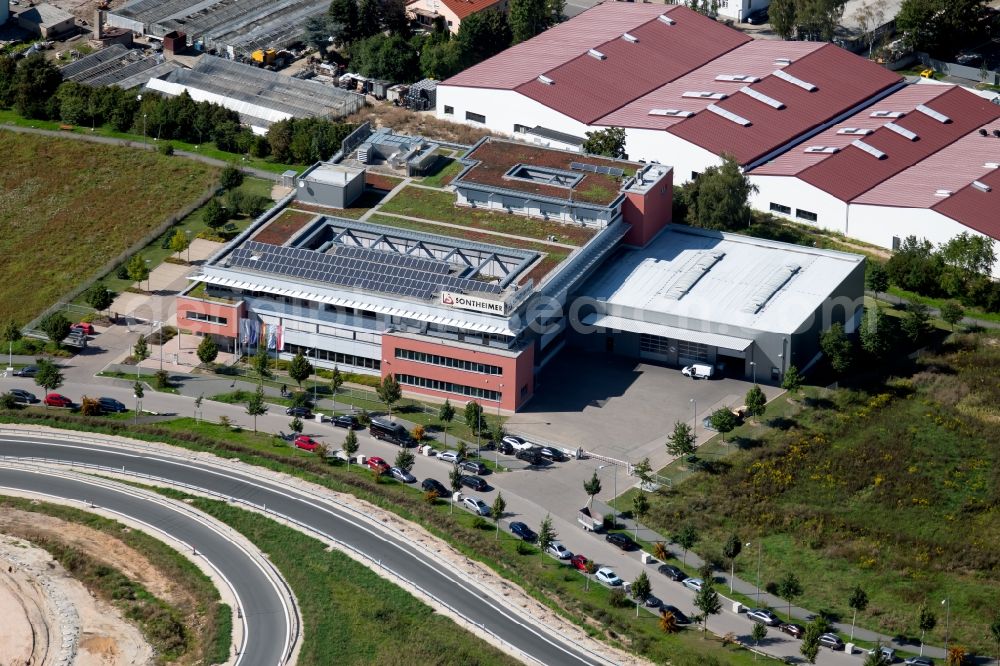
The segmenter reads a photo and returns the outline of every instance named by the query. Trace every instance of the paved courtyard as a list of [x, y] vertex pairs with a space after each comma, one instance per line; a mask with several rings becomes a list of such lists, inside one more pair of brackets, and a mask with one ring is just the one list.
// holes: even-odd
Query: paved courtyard
[[[633, 462], [649, 456], [655, 470], [671, 460], [665, 449], [665, 442], [676, 421], [692, 423], [697, 412], [697, 431], [699, 442], [716, 433], [702, 429], [701, 420], [719, 407], [742, 405], [751, 382], [734, 379], [692, 380], [682, 375], [680, 370], [613, 355], [588, 354], [568, 349], [548, 365], [537, 379], [535, 396], [524, 409], [511, 417], [507, 427], [510, 432], [572, 449], [579, 447], [596, 454]], [[769, 400], [781, 392], [778, 387], [762, 386]]]

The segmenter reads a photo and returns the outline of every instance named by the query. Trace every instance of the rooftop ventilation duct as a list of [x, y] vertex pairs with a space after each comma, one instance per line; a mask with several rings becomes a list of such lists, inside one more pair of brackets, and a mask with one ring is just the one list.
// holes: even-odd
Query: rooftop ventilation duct
[[840, 148], [833, 146], [809, 146], [803, 151], [806, 153], [816, 153], [831, 154], [839, 152]]
[[789, 58], [777, 58], [773, 61], [776, 66], [787, 66], [791, 64], [792, 60]]
[[951, 190], [945, 189], [939, 189], [935, 191], [935, 196], [941, 197], [945, 197], [949, 196], [953, 193]]
[[626, 32], [622, 34], [623, 39], [631, 43], [638, 43], [639, 41], [638, 37], [635, 36], [630, 33]]
[[606, 55], [599, 51], [592, 48], [588, 50], [588, 55], [598, 60], [606, 60]]
[[846, 127], [838, 130], [836, 134], [847, 135], [867, 135], [873, 133], [874, 130], [870, 129], [862, 128]]
[[801, 270], [801, 266], [794, 263], [788, 263], [781, 267], [769, 278], [761, 284], [741, 310], [746, 313], [757, 314], [777, 292]]
[[745, 86], [739, 90], [748, 96], [773, 108], [780, 110], [785, 108], [785, 104], [777, 100], [758, 91], [746, 86]]
[[554, 85], [554, 80], [547, 76], [543, 75], [539, 75], [537, 78], [538, 81], [546, 85]]
[[818, 90], [817, 86], [796, 77], [782, 70], [775, 70], [773, 73], [774, 76], [785, 81], [803, 89], [809, 92], [813, 92]]
[[668, 25], [675, 25], [676, 21], [665, 14], [660, 14], [657, 19]]
[[984, 168], [995, 169], [1000, 168], [1000, 163], [994, 162], [987, 162], [985, 163], [984, 164]]
[[681, 94], [682, 98], [714, 99], [718, 100], [724, 99], [728, 96], [725, 93], [708, 91], [686, 91]]
[[881, 110], [871, 112], [870, 117], [877, 118], [893, 118], [897, 119], [905, 116], [904, 112], [897, 111]]
[[884, 127], [897, 134], [911, 141], [915, 141], [919, 138], [917, 134], [908, 129], [901, 126], [895, 123], [889, 122], [884, 125]]
[[873, 156], [877, 159], [881, 160], [887, 157], [886, 153], [860, 140], [855, 140], [850, 144]]
[[951, 122], [951, 119], [947, 116], [930, 108], [923, 104], [916, 106], [916, 110], [936, 120], [941, 123], [946, 124]]
[[760, 77], [750, 75], [732, 74], [720, 74], [715, 77], [715, 81], [726, 82], [732, 82], [755, 83], [760, 81]]
[[664, 297], [673, 300], [678, 300], [688, 293], [706, 273], [725, 257], [725, 253], [720, 251], [703, 251], [693, 264], [677, 277], [673, 284], [664, 292]]
[[980, 181], [976, 180], [971, 183], [971, 186], [976, 189], [983, 192], [990, 192], [992, 188], [988, 185]]
[[649, 111], [647, 115], [656, 116], [679, 117], [689, 117], [695, 114], [693, 112], [689, 111], [674, 109], [668, 109], [654, 108]]
[[980, 128], [978, 131], [981, 136], [986, 137], [990, 134], [989, 133], [985, 128]]
[[707, 110], [728, 120], [736, 124], [746, 127], [752, 125], [751, 121], [745, 118], [720, 107], [714, 104], [710, 104], [707, 108]]

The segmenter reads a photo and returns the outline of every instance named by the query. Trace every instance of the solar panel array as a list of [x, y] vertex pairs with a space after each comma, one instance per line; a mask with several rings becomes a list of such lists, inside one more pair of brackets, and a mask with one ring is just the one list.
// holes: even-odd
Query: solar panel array
[[447, 262], [358, 247], [336, 245], [328, 254], [311, 250], [278, 246], [250, 241], [232, 252], [229, 258], [229, 265], [293, 278], [304, 281], [323, 282], [340, 286], [424, 299], [430, 299], [440, 290], [463, 291], [496, 294], [501, 292], [500, 286], [449, 275], [452, 267]]
[[624, 175], [624, 170], [620, 168], [600, 165], [594, 165], [585, 163], [571, 162], [569, 167], [574, 170], [596, 173], [613, 176], [614, 177], [620, 177]]

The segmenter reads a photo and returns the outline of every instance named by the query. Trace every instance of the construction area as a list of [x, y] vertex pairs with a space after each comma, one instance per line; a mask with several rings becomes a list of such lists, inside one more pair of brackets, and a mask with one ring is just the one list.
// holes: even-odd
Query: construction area
[[119, 8], [111, 10], [107, 16], [107, 25], [128, 30], [154, 38], [162, 38], [172, 32], [183, 33], [196, 50], [219, 53], [235, 59], [250, 58], [253, 52], [287, 48], [301, 40], [307, 20], [325, 13], [329, 6], [328, 0], [150, 0], [134, 0]]

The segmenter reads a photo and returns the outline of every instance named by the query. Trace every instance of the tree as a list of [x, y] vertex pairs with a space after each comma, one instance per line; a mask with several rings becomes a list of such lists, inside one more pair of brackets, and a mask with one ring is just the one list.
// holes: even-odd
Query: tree
[[907, 305], [907, 309], [901, 323], [901, 329], [906, 336], [912, 343], [916, 344], [926, 336], [930, 329], [928, 307], [922, 303], [912, 301]]
[[394, 465], [398, 468], [404, 471], [409, 472], [412, 468], [415, 462], [415, 457], [413, 453], [406, 449], [401, 449], [397, 454], [394, 461]]
[[[751, 639], [754, 641], [755, 647], [759, 647], [760, 642], [767, 636], [767, 626], [761, 623], [755, 623], [751, 631]], [[754, 658], [756, 662], [757, 656], [755, 652]]]
[[880, 641], [877, 641], [873, 649], [868, 654], [863, 662], [863, 666], [888, 666], [892, 663], [887, 655], [882, 650], [882, 645]]
[[796, 0], [796, 19], [799, 37], [816, 41], [832, 41], [836, 29], [843, 14], [844, 6], [844, 0]]
[[2, 335], [4, 340], [10, 342], [16, 342], [22, 338], [21, 330], [16, 321], [12, 320], [8, 320], [4, 326]]
[[861, 29], [863, 41], [869, 46], [868, 58], [871, 58], [873, 46], [878, 34], [878, 29], [886, 23], [887, 0], [875, 0], [870, 2], [865, 2], [852, 14], [853, 22]]
[[450, 39], [450, 33], [444, 32], [442, 38], [427, 38], [420, 52], [420, 67], [422, 76], [442, 80], [450, 77], [462, 70], [462, 55], [459, 42], [454, 39]]
[[847, 603], [853, 612], [851, 634], [851, 638], [853, 641], [857, 614], [865, 611], [869, 603], [869, 599], [867, 594], [864, 589], [857, 585], [852, 592]]
[[652, 478], [652, 467], [648, 457], [645, 457], [634, 465], [632, 467], [632, 471], [635, 476], [639, 478], [642, 484], [646, 484], [650, 482]]
[[140, 283], [144, 280], [148, 279], [150, 272], [149, 267], [146, 262], [139, 254], [132, 256], [127, 265], [127, 275], [129, 279], [135, 282]]
[[652, 592], [651, 584], [645, 571], [642, 571], [632, 583], [631, 588], [631, 593], [636, 602], [636, 615], [638, 618], [640, 604], [644, 603], [649, 597]]
[[483, 409], [479, 403], [473, 400], [466, 403], [464, 410], [464, 415], [467, 426], [475, 432], [478, 432], [481, 426]]
[[702, 613], [703, 628], [703, 632], [707, 631], [707, 621], [709, 616], [717, 614], [721, 612], [721, 602], [713, 584], [709, 580], [704, 580], [700, 589], [696, 595], [694, 602], [695, 607]]
[[889, 319], [880, 306], [877, 305], [873, 308], [866, 308], [859, 332], [859, 337], [862, 349], [876, 359], [884, 359], [893, 346], [894, 337]]
[[9, 392], [0, 394], [0, 409], [7, 410], [14, 410], [18, 409], [20, 405], [14, 395]]
[[506, 509], [506, 502], [502, 496], [502, 492], [498, 492], [497, 496], [491, 506], [491, 516], [495, 522], [496, 530], [496, 539], [499, 540], [499, 531], [500, 521], [504, 514]]
[[54, 344], [60, 344], [69, 334], [72, 326], [69, 320], [60, 312], [55, 312], [47, 315], [40, 321], [39, 327]]
[[698, 540], [698, 534], [695, 528], [691, 525], [687, 524], [671, 537], [673, 541], [683, 548], [684, 552], [683, 559], [684, 564], [686, 564], [686, 554], [689, 549], [693, 547]]
[[188, 247], [188, 242], [186, 234], [181, 229], [177, 229], [171, 238], [169, 244], [171, 251], [177, 254], [179, 259], [179, 254]]
[[903, 0], [896, 18], [897, 31], [904, 36], [907, 45], [913, 50], [926, 51], [933, 56], [952, 56], [956, 50], [966, 43], [977, 43], [979, 37], [983, 32], [985, 5], [981, 0], [959, 0], [952, 2], [941, 0]]
[[454, 419], [456, 411], [448, 399], [446, 399], [444, 403], [440, 406], [438, 416], [439, 420], [444, 424], [444, 433], [445, 435], [444, 444], [447, 448], [447, 434], [448, 428], [452, 420]]
[[951, 239], [940, 247], [939, 254], [946, 264], [953, 266], [969, 273], [977, 273], [983, 275], [990, 275], [996, 262], [995, 243], [994, 239], [983, 236], [971, 235], [966, 231]]
[[246, 413], [254, 418], [254, 432], [257, 433], [257, 416], [267, 413], [267, 406], [264, 401], [263, 386], [258, 386], [255, 392], [252, 394], [247, 403]]
[[586, 493], [589, 497], [588, 508], [592, 508], [592, 504], [595, 496], [601, 492], [602, 486], [596, 470], [595, 470], [591, 478], [583, 482], [583, 487]]
[[312, 374], [314, 369], [311, 363], [305, 357], [300, 350], [293, 358], [288, 367], [288, 372], [290, 379], [295, 380], [300, 390], [303, 381], [309, 378]]
[[665, 562], [671, 556], [668, 550], [664, 541], [658, 541], [653, 544], [653, 556], [661, 562]]
[[270, 359], [267, 350], [263, 348], [259, 348], [255, 354], [251, 362], [253, 371], [257, 374], [260, 381], [262, 382], [264, 378], [272, 376], [269, 367]]
[[115, 294], [111, 291], [101, 282], [97, 282], [88, 289], [85, 295], [86, 302], [93, 308], [98, 311], [105, 311], [110, 307], [114, 300]]
[[997, 647], [997, 661], [1000, 662], [1000, 610], [994, 616], [993, 620], [989, 626], [990, 633]]
[[797, 393], [801, 387], [803, 380], [796, 365], [790, 365], [784, 375], [782, 382], [782, 388], [792, 393]]
[[553, 527], [551, 518], [549, 514], [546, 514], [545, 518], [541, 522], [538, 534], [538, 544], [541, 550], [544, 552], [548, 550], [549, 546], [557, 540], [558, 536]]
[[228, 222], [229, 216], [225, 208], [223, 208], [218, 199], [213, 197], [210, 201], [207, 202], [203, 209], [202, 218], [207, 227], [215, 231], [222, 228]]
[[358, 0], [358, 36], [363, 39], [378, 34], [381, 26], [381, 11], [377, 0]]
[[922, 655], [924, 644], [924, 638], [926, 633], [933, 630], [936, 626], [936, 615], [925, 605], [919, 610], [918, 625], [921, 631], [920, 648], [920, 654]]
[[336, 410], [336, 397], [339, 390], [345, 381], [343, 376], [340, 372], [338, 367], [335, 365], [332, 371], [330, 381], [331, 393], [334, 404], [334, 410]]
[[354, 43], [350, 48], [352, 69], [365, 76], [407, 83], [415, 81], [420, 77], [420, 58], [416, 50], [409, 41], [397, 35], [376, 34]]
[[714, 411], [710, 417], [710, 422], [713, 428], [722, 434], [723, 442], [725, 442], [725, 435], [733, 430], [738, 425], [737, 420], [731, 409], [723, 407]]
[[58, 98], [56, 93], [62, 81], [62, 76], [57, 67], [41, 54], [36, 53], [22, 60], [14, 73], [12, 84], [13, 103], [16, 111], [27, 119], [45, 119], [58, 117]]
[[820, 616], [808, 623], [805, 630], [800, 647], [800, 652], [810, 664], [815, 664], [819, 649], [819, 639], [827, 629], [827, 622]]
[[888, 272], [883, 264], [873, 261], [868, 264], [868, 270], [865, 277], [865, 283], [866, 289], [873, 292], [877, 300], [879, 295], [887, 290], [889, 285], [889, 276]]
[[150, 353], [146, 339], [144, 335], [140, 334], [133, 346], [133, 354], [137, 364], [149, 357]]
[[214, 362], [218, 356], [219, 350], [212, 335], [205, 335], [199, 344], [197, 350], [197, 356], [202, 363], [208, 365]]
[[793, 600], [797, 598], [803, 594], [802, 586], [796, 575], [792, 572], [788, 572], [778, 583], [778, 593], [780, 597], [788, 602], [787, 613], [790, 622], [791, 620], [790, 608]]
[[773, 30], [784, 40], [788, 40], [792, 35], [794, 31], [796, 22], [796, 0], [773, 0], [768, 7], [768, 20]]
[[669, 454], [676, 457], [681, 457], [693, 454], [695, 450], [695, 436], [690, 426], [684, 422], [678, 421], [675, 423], [673, 432], [667, 440], [666, 447]]
[[454, 494], [459, 492], [462, 486], [461, 481], [462, 474], [456, 463], [452, 468], [449, 474], [450, 487], [452, 492], [451, 511], [453, 513], [454, 503]]
[[748, 392], [745, 397], [745, 402], [749, 415], [755, 419], [761, 416], [765, 413], [766, 404], [767, 400], [766, 396], [759, 385], [755, 384]]
[[350, 467], [351, 460], [357, 452], [359, 448], [359, 444], [358, 439], [353, 429], [349, 429], [342, 447], [348, 459], [348, 467]]
[[731, 567], [730, 584], [730, 588], [731, 594], [733, 590], [734, 570], [735, 560], [742, 551], [743, 541], [733, 532], [728, 538], [724, 545], [722, 550], [723, 556], [730, 560]]
[[466, 442], [459, 440], [458, 445], [456, 450], [456, 454], [459, 459], [466, 459], [468, 456], [468, 446]]
[[635, 538], [638, 539], [638, 531], [639, 523], [650, 509], [650, 503], [645, 493], [640, 490], [632, 499], [632, 507], [635, 520]]
[[304, 426], [303, 422], [300, 418], [296, 416], [290, 421], [289, 426], [290, 430], [297, 435], [302, 433]]
[[508, 19], [512, 35], [512, 42], [516, 44], [532, 38], [544, 30], [547, 24], [546, 5], [545, 0], [511, 0], [508, 12]]
[[466, 17], [461, 21], [456, 39], [462, 64], [467, 67], [487, 59], [509, 47], [511, 43], [512, 36], [506, 13], [495, 8], [477, 12]]
[[376, 390], [378, 397], [386, 405], [391, 421], [392, 415], [392, 406], [401, 399], [402, 395], [400, 386], [391, 373], [388, 373], [379, 384]]
[[358, 38], [359, 32], [359, 14], [356, 0], [332, 0], [328, 10], [328, 27], [335, 43], [339, 45], [348, 45]]
[[950, 325], [954, 332], [956, 324], [963, 319], [965, 312], [961, 304], [953, 300], [949, 300], [941, 306], [940, 311], [942, 319]]
[[326, 51], [329, 46], [332, 31], [330, 25], [330, 20], [328, 15], [321, 15], [311, 17], [307, 20], [304, 29], [304, 40], [308, 45], [316, 47], [321, 60], [326, 60]]
[[693, 226], [718, 230], [730, 230], [746, 226], [751, 218], [749, 203], [750, 195], [758, 191], [757, 186], [752, 184], [733, 157], [723, 154], [721, 165], [709, 167], [691, 182], [688, 196], [689, 204], [689, 221]]
[[563, 21], [565, 17], [565, 12], [566, 0], [545, 0], [545, 14], [547, 26], [551, 26]]
[[599, 155], [619, 159], [628, 159], [625, 151], [626, 141], [626, 134], [624, 128], [610, 127], [605, 129], [585, 133], [586, 139], [583, 145], [583, 151], [588, 154]]
[[821, 335], [820, 342], [820, 347], [829, 360], [831, 366], [836, 373], [844, 373], [853, 362], [853, 344], [846, 334], [843, 325], [837, 322]]
[[220, 175], [220, 186], [226, 190], [232, 190], [242, 185], [244, 178], [243, 172], [238, 168], [232, 165], [227, 165], [222, 171]]
[[34, 378], [35, 383], [47, 392], [51, 392], [60, 387], [63, 383], [63, 376], [58, 367], [52, 362], [45, 359], [36, 359], [36, 365], [38, 369]]

